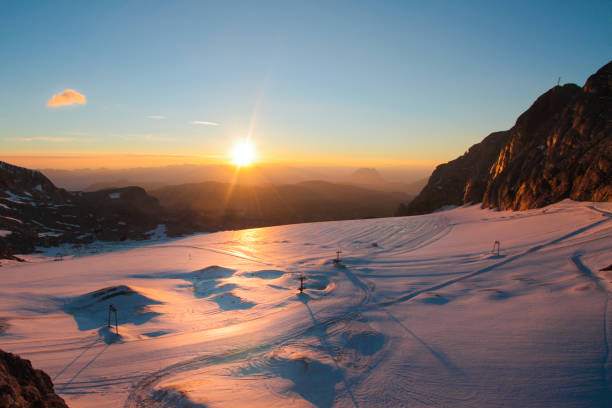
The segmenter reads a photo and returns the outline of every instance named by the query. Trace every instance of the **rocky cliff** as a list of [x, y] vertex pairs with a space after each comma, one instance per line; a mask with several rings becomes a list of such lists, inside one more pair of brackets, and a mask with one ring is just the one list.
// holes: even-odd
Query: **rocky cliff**
[[573, 84], [555, 87], [539, 97], [528, 110], [521, 115], [510, 130], [491, 134], [481, 142], [473, 146], [462, 156], [435, 169], [425, 187], [413, 202], [400, 207], [397, 215], [410, 215], [430, 212], [446, 205], [457, 205], [482, 202], [482, 207], [517, 210], [522, 210], [541, 207], [568, 198], [580, 201], [612, 201], [612, 61], [590, 77], [582, 88]]
[[63, 399], [55, 393], [52, 382], [48, 375], [41, 370], [34, 369], [29, 361], [12, 354], [0, 350], [0, 407], [21, 408], [31, 407], [50, 408], [68, 408]]

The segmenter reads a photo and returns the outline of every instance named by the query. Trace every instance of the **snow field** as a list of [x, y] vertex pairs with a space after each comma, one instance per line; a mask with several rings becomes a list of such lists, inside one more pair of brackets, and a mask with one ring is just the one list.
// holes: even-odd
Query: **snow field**
[[[196, 235], [152, 245], [55, 261], [52, 257], [32, 256], [29, 263], [2, 262], [0, 296], [0, 348], [26, 357], [52, 377], [57, 390], [72, 407], [287, 407], [537, 406], [574, 407], [608, 406], [612, 402], [610, 348], [609, 296], [612, 273], [599, 270], [612, 263], [612, 204], [577, 203], [567, 200], [543, 209], [521, 212], [502, 212], [464, 207], [423, 216], [304, 224]], [[106, 327], [109, 303], [118, 309], [119, 337]], [[305, 275], [306, 293], [297, 294], [298, 276]], [[491, 252], [494, 240], [502, 241], [500, 256]], [[342, 265], [330, 262], [341, 249]]]

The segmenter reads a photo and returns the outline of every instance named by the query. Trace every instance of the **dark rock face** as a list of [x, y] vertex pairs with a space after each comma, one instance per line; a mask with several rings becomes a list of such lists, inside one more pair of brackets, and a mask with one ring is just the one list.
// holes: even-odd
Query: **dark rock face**
[[541, 207], [568, 198], [579, 201], [612, 201], [612, 61], [589, 78], [583, 88], [573, 84], [555, 87], [538, 98], [530, 108], [519, 117], [511, 130], [491, 134], [480, 143], [473, 146], [462, 157], [437, 167], [425, 188], [413, 202], [400, 208], [397, 215], [410, 215], [431, 212], [445, 205], [458, 205], [481, 202], [483, 207], [507, 210], [522, 210]]
[[66, 408], [68, 407], [62, 398], [55, 393], [52, 382], [48, 375], [41, 370], [34, 369], [29, 360], [25, 360], [15, 355], [0, 350], [0, 406], [14, 408], [38, 407], [43, 408]]
[[489, 171], [496, 158], [496, 154], [507, 141], [510, 132], [494, 132], [488, 136], [480, 143], [473, 146], [462, 156], [448, 163], [440, 165], [433, 172], [427, 184], [416, 198], [406, 206], [402, 204], [397, 215], [412, 215], [428, 213], [446, 205], [461, 205], [467, 202], [480, 202], [487, 187]]
[[135, 187], [89, 193], [71, 193], [54, 186], [52, 182], [39, 172], [0, 162], [0, 241], [0, 258], [14, 258], [13, 254], [34, 252], [36, 246], [48, 247], [64, 243], [87, 243], [97, 240], [112, 241], [126, 239], [147, 239], [147, 232], [163, 223], [161, 207], [155, 198], [148, 196], [142, 189]]
[[0, 161], [0, 188], [6, 195], [6, 191], [10, 191], [18, 195], [27, 195], [32, 198], [48, 201], [69, 201], [70, 195], [66, 190], [57, 188], [51, 181], [40, 172], [36, 170], [31, 170], [16, 166]]

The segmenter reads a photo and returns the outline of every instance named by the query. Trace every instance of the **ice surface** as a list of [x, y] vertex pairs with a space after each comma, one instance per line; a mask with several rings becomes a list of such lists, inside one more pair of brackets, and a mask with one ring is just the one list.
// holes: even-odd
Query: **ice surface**
[[[30, 263], [2, 262], [0, 293], [0, 348], [24, 356], [51, 375], [58, 391], [72, 407], [392, 407], [417, 406], [612, 407], [610, 345], [612, 325], [609, 317], [612, 271], [603, 270], [612, 263], [612, 204], [563, 202], [542, 209], [520, 212], [485, 211], [476, 206], [457, 208], [424, 216], [306, 224], [204, 234], [147, 243], [100, 247], [97, 254], [67, 252], [63, 262], [54, 262], [52, 253], [28, 257]], [[109, 303], [118, 308], [119, 334], [107, 326]], [[305, 276], [305, 293], [298, 294], [299, 276]], [[490, 252], [496, 239], [502, 242], [500, 254]], [[342, 264], [331, 262], [340, 248]]]

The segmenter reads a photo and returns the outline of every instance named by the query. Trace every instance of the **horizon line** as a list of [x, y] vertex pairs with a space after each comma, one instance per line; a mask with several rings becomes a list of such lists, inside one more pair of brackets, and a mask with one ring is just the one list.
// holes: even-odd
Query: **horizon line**
[[[176, 165], [221, 165], [234, 166], [228, 157], [221, 155], [204, 155], [133, 153], [59, 153], [55, 154], [41, 153], [16, 153], [9, 154], [0, 154], [0, 160], [23, 167], [38, 169], [57, 169], [68, 170], [104, 168], [123, 169], [142, 167], [160, 167]], [[359, 168], [366, 167], [394, 168], [409, 167], [434, 167], [447, 161], [427, 161], [388, 159], [373, 157], [374, 158], [360, 158], [333, 160], [324, 158], [320, 160], [286, 159], [265, 158], [254, 163], [253, 167], [272, 165], [292, 165], [298, 167], [355, 167]], [[126, 158], [131, 158], [133, 163], [126, 163]], [[106, 164], [99, 162], [106, 160]]]

